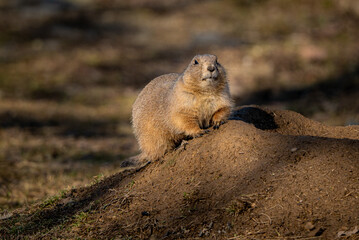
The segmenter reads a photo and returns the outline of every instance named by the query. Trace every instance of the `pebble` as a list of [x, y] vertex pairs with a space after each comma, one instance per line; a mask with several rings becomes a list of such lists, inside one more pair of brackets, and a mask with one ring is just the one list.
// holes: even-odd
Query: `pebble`
[[315, 227], [313, 223], [311, 222], [307, 222], [304, 227], [305, 227], [306, 230], [310, 231], [314, 229]]

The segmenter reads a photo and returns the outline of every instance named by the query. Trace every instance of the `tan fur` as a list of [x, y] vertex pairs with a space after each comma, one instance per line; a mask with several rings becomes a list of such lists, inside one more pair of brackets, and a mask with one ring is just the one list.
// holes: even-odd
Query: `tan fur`
[[217, 61], [217, 56], [207, 54], [195, 56], [185, 71], [181, 74], [167, 74], [156, 78], [149, 83], [141, 92], [133, 105], [132, 116], [132, 122], [135, 135], [139, 143], [142, 153], [141, 158], [148, 160], [155, 160], [163, 156], [166, 152], [171, 150], [187, 136], [194, 137], [200, 136], [208, 131], [206, 129], [212, 126], [217, 128], [228, 119], [232, 105], [232, 101], [230, 97], [228, 84], [224, 68]]

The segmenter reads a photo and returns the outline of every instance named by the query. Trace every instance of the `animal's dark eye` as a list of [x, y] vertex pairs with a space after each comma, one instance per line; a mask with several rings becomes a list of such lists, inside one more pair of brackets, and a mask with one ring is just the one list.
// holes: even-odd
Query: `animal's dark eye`
[[198, 64], [198, 61], [196, 60], [194, 60], [194, 65]]

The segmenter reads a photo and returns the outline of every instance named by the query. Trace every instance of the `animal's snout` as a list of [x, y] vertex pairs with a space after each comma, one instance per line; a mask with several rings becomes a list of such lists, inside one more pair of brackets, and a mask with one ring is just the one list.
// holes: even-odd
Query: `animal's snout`
[[212, 65], [209, 65], [207, 68], [208, 71], [213, 72], [215, 69], [216, 68]]

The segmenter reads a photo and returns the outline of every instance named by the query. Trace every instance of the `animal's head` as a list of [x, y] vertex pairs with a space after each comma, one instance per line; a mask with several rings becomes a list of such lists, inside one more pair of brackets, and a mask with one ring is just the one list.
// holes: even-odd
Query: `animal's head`
[[226, 74], [224, 68], [219, 64], [215, 55], [205, 54], [203, 55], [196, 55], [192, 60], [185, 71], [183, 75], [183, 79], [185, 83], [194, 87], [198, 87], [203, 90], [206, 91], [206, 90], [211, 91], [211, 89], [218, 89], [218, 87], [224, 86], [227, 82], [226, 78]]

